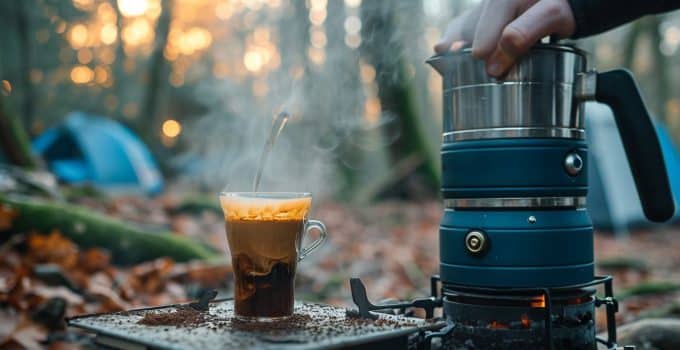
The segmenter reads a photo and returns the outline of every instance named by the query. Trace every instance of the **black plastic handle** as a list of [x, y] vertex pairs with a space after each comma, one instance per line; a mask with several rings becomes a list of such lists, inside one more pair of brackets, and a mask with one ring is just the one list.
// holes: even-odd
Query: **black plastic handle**
[[618, 69], [597, 74], [596, 93], [595, 99], [610, 106], [613, 112], [631, 169], [644, 213], [649, 220], [656, 222], [663, 222], [671, 218], [675, 212], [673, 196], [670, 187], [666, 168], [661, 149], [655, 130], [634, 79], [629, 71], [622, 69]]

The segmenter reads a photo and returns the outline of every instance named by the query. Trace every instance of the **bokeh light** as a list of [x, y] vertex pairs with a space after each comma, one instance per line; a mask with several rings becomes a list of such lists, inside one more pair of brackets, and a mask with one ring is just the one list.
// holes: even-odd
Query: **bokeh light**
[[117, 29], [114, 23], [108, 23], [104, 25], [103, 25], [101, 29], [100, 30], [100, 40], [101, 40], [103, 44], [109, 45], [115, 43], [117, 38]]
[[12, 91], [12, 87], [11, 83], [7, 80], [2, 80], [0, 83], [0, 89], [2, 93], [4, 96], [8, 96], [10, 95]]
[[361, 4], [362, 0], [344, 0], [344, 2], [347, 7], [354, 8], [358, 8]]
[[93, 70], [88, 67], [83, 65], [79, 65], [72, 68], [70, 75], [72, 81], [77, 84], [84, 84], [88, 83], [93, 80], [94, 76]]
[[71, 29], [69, 33], [69, 38], [71, 46], [75, 49], [81, 48], [81, 47], [85, 46], [88, 40], [88, 32], [87, 27], [83, 24], [75, 24]]
[[173, 119], [168, 119], [163, 122], [162, 127], [162, 132], [166, 137], [173, 138], [179, 136], [182, 131], [182, 127], [180, 123], [177, 121]]
[[145, 13], [149, 8], [149, 4], [147, 0], [117, 0], [119, 10], [123, 16], [130, 17], [139, 16]]

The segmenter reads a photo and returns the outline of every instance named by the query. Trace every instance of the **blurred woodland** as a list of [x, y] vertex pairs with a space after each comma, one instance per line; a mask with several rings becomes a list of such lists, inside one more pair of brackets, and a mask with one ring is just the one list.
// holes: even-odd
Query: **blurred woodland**
[[[244, 0], [0, 0], [0, 348], [70, 347], [89, 346], [86, 335], [64, 329], [63, 317], [187, 301], [214, 287], [224, 296], [231, 296], [232, 276], [217, 193], [222, 190], [249, 190], [273, 115], [285, 108], [292, 116], [264, 170], [263, 190], [310, 191], [316, 195], [312, 216], [323, 220], [329, 228], [329, 243], [299, 266], [297, 298], [349, 306], [348, 277], [361, 276], [368, 285], [371, 299], [406, 299], [428, 294], [429, 276], [438, 272], [438, 227], [443, 207], [438, 199], [441, 116], [441, 80], [424, 62], [449, 19], [479, 1]], [[110, 191], [88, 181], [68, 183], [55, 176], [55, 170], [32, 150], [35, 141], [50, 130], [60, 130], [72, 111], [107, 118], [125, 126], [147, 146], [164, 179], [164, 187], [150, 196], [142, 190]], [[601, 70], [624, 66], [634, 71], [649, 108], [680, 145], [680, 13], [644, 18], [616, 30], [576, 43], [591, 54], [591, 64]], [[676, 226], [633, 231], [624, 240], [600, 232], [595, 241], [600, 272], [614, 274], [622, 302], [619, 322], [624, 323], [649, 316], [680, 316], [680, 243]]]

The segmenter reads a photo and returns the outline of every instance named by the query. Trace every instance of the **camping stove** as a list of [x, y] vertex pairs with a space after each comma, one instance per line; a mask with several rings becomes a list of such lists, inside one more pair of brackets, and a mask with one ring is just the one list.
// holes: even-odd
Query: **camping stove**
[[[495, 288], [440, 284], [439, 276], [434, 276], [431, 280], [432, 296], [407, 302], [374, 305], [367, 299], [365, 287], [359, 278], [350, 279], [352, 295], [360, 316], [368, 319], [376, 317], [371, 311], [395, 310], [399, 313], [410, 315], [413, 307], [423, 309], [427, 318], [433, 318], [437, 309], [442, 309], [441, 319], [447, 320], [446, 326], [436, 331], [426, 332], [412, 348], [423, 349], [473, 350], [478, 349], [505, 349], [596, 350], [600, 344], [609, 350], [617, 350], [615, 315], [619, 306], [613, 295], [612, 277], [608, 276], [597, 276], [590, 282], [578, 285], [550, 288]], [[605, 307], [607, 338], [596, 337], [595, 310], [600, 306]], [[604, 296], [595, 296], [598, 284], [604, 286]], [[628, 350], [635, 348], [623, 347]]]
[[[593, 228], [586, 208], [588, 146], [585, 139], [583, 102], [593, 100], [606, 104], [613, 110], [645, 215], [652, 221], [664, 222], [674, 214], [674, 206], [664, 162], [656, 133], [632, 75], [623, 69], [600, 73], [587, 69], [585, 53], [569, 45], [536, 45], [502, 80], [488, 77], [484, 62], [473, 58], [470, 49], [433, 57], [427, 61], [443, 76], [442, 194], [445, 209], [440, 228], [440, 291], [433, 288], [432, 297], [390, 306], [402, 308], [410, 305], [425, 308], [428, 315], [433, 315], [432, 308], [441, 306], [448, 325], [440, 331], [429, 334], [427, 339], [441, 338], [443, 348], [451, 349], [596, 349], [599, 341], [611, 349], [616, 349], [615, 313], [618, 306], [613, 294], [611, 277], [595, 277], [594, 272]], [[364, 315], [387, 305], [372, 305], [365, 298], [360, 281], [354, 280], [352, 289], [355, 301]], [[594, 319], [595, 307], [605, 305], [608, 339], [597, 340]], [[593, 287], [604, 285], [604, 297], [595, 297]]]

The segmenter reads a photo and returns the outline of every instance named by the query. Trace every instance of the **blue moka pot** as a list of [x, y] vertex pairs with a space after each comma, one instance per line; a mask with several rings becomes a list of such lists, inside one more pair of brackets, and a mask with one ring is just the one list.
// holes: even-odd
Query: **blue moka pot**
[[533, 287], [565, 287], [590, 282], [594, 279], [593, 229], [586, 209], [588, 149], [584, 129], [584, 100], [595, 100], [609, 105], [613, 110], [645, 214], [652, 221], [663, 222], [674, 214], [674, 205], [658, 140], [634, 79], [628, 71], [618, 70], [601, 73], [587, 70], [585, 53], [573, 47], [557, 45], [537, 45], [500, 81], [486, 75], [484, 62], [473, 58], [470, 49], [434, 57], [427, 61], [443, 76], [444, 108], [442, 158], [442, 190], [446, 210], [440, 228], [440, 274], [443, 285], [520, 288]]

